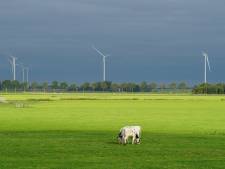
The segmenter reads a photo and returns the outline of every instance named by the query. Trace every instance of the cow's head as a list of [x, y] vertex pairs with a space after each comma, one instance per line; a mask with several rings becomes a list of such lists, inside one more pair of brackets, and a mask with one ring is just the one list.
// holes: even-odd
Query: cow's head
[[119, 133], [117, 138], [119, 143], [122, 144], [122, 133], [121, 132]]
[[135, 142], [136, 144], [140, 144], [141, 141], [139, 135], [137, 133], [136, 136]]

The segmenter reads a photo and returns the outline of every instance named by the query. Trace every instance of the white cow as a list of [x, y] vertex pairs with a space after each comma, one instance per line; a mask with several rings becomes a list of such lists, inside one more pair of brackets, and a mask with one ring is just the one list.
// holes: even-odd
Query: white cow
[[126, 126], [122, 128], [121, 128], [119, 133], [118, 136], [118, 140], [120, 144], [126, 144], [128, 143], [128, 139], [131, 138], [132, 138], [132, 144], [140, 144], [141, 128], [140, 126]]

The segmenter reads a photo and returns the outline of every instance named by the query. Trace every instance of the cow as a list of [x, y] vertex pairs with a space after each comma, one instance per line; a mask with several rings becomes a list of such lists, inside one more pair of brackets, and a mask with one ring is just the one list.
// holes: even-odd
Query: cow
[[140, 144], [141, 128], [140, 126], [126, 126], [122, 128], [121, 128], [119, 133], [118, 136], [118, 140], [120, 144], [126, 144], [128, 143], [128, 139], [131, 138], [132, 138], [132, 144]]

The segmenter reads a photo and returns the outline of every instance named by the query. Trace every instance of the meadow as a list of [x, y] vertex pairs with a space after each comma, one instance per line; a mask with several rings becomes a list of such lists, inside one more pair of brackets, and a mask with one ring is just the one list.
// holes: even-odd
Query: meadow
[[[126, 169], [225, 169], [225, 95], [217, 96], [171, 94], [123, 94], [107, 93], [103, 94], [91, 93], [58, 94], [36, 93], [22, 93], [20, 94], [1, 94], [0, 97], [5, 99], [6, 103], [0, 103], [0, 169], [71, 169], [75, 168], [88, 169], [113, 169], [117, 168]], [[116, 138], [120, 128], [126, 125], [140, 125], [143, 129], [142, 139], [140, 145], [119, 145]]]

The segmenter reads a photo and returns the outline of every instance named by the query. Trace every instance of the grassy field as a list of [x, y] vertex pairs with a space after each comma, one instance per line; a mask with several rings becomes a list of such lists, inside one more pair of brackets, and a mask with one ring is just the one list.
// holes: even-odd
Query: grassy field
[[[146, 168], [151, 169], [225, 169], [225, 96], [203, 96], [181, 95], [161, 95], [139, 94], [38, 94], [4, 94], [0, 96], [6, 99], [7, 103], [0, 103], [0, 169], [70, 169], [74, 168], [91, 169], [113, 169], [117, 168], [126, 169]], [[142, 142], [140, 145], [121, 145], [117, 144], [116, 137], [120, 128], [126, 125], [141, 125], [143, 129]]]

